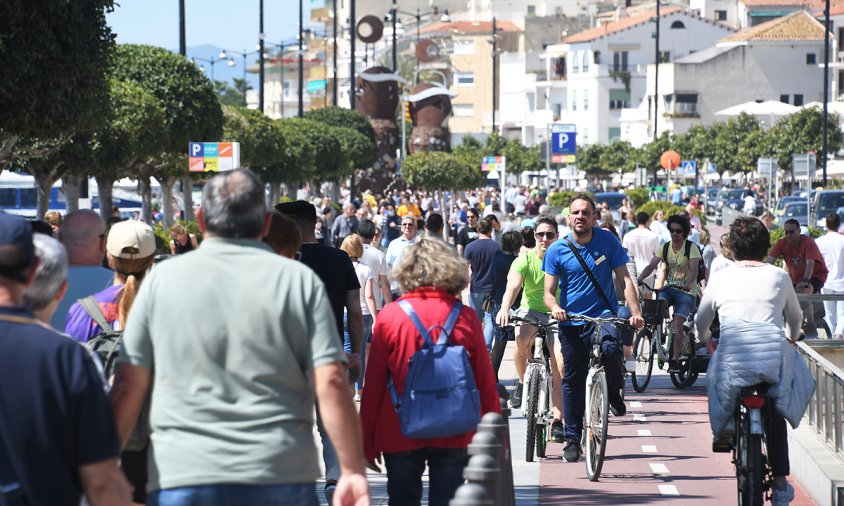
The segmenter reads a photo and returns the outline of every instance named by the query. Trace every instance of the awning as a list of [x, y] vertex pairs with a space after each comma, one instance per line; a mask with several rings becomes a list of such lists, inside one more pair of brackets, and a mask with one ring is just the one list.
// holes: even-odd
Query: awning
[[306, 92], [311, 94], [316, 93], [324, 93], [326, 86], [326, 80], [314, 80], [308, 81], [306, 88]]

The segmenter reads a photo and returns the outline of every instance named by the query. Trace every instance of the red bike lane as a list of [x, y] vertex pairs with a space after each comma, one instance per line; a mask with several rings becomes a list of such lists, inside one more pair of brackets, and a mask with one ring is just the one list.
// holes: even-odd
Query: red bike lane
[[[549, 444], [547, 459], [542, 460], [540, 467], [540, 505], [565, 504], [736, 504], [736, 482], [730, 454], [712, 453], [705, 385], [705, 375], [701, 375], [694, 387], [680, 391], [673, 387], [668, 376], [656, 371], [648, 388], [643, 394], [634, 393], [628, 381], [626, 402], [629, 410], [623, 418], [610, 417], [606, 456], [599, 481], [591, 482], [587, 479], [584, 458], [575, 464], [562, 461], [562, 444]], [[814, 505], [798, 484], [792, 482], [797, 493], [792, 505]]]

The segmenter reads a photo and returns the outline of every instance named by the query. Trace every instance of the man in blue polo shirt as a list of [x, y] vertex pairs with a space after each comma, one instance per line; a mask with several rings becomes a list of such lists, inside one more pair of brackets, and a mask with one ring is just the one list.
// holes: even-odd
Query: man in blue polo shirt
[[32, 313], [22, 306], [23, 291], [33, 282], [37, 267], [30, 224], [20, 218], [0, 213], [0, 369], [3, 373], [0, 390], [0, 487], [7, 499], [23, 495], [24, 503], [34, 505], [77, 506], [84, 493], [92, 504], [130, 505], [130, 487], [118, 465], [120, 445], [112, 413], [105, 394], [103, 379], [87, 350], [83, 346], [36, 321]]
[[[574, 196], [570, 206], [569, 223], [571, 230], [568, 240], [558, 240], [547, 251], [543, 259], [543, 269], [546, 273], [544, 301], [555, 319], [567, 320], [567, 313], [580, 314], [592, 317], [609, 316], [618, 312], [612, 274], [624, 282], [626, 303], [631, 313], [630, 324], [640, 329], [643, 325], [637, 290], [627, 271], [628, 257], [620, 242], [612, 233], [596, 227], [596, 207], [590, 197], [584, 194]], [[563, 456], [565, 461], [572, 462], [579, 460], [583, 416], [585, 408], [585, 391], [593, 326], [579, 322], [562, 322], [559, 333], [565, 366], [563, 381], [564, 435], [566, 442]], [[623, 388], [622, 355], [617, 328], [607, 324], [603, 329], [607, 334], [602, 344], [611, 409], [616, 416], [622, 416], [627, 412], [619, 391]], [[573, 245], [596, 279], [598, 287], [593, 283], [572, 250]]]

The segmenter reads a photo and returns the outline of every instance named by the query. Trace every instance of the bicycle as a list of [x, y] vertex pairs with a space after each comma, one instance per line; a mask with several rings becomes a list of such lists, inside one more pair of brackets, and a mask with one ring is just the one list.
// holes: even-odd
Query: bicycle
[[629, 327], [629, 321], [616, 317], [592, 317], [574, 314], [568, 314], [568, 321], [582, 321], [593, 324], [592, 347], [590, 358], [589, 370], [586, 382], [586, 409], [584, 413], [583, 433], [581, 443], [581, 447], [585, 449], [587, 475], [590, 481], [595, 481], [599, 479], [605, 455], [609, 413], [609, 399], [607, 379], [602, 359], [603, 324], [611, 324]]
[[767, 410], [771, 409], [771, 403], [767, 395], [768, 385], [763, 383], [755, 386], [742, 388], [738, 397], [734, 417], [736, 431], [732, 445], [725, 441], [717, 441], [713, 445], [713, 452], [728, 452], [732, 449], [734, 466], [736, 470], [738, 501], [739, 506], [761, 506], [765, 501], [769, 500], [773, 482], [772, 471], [767, 460], [767, 441], [762, 416], [768, 416]]
[[522, 409], [522, 413], [527, 422], [526, 439], [526, 451], [525, 456], [526, 462], [534, 462], [534, 449], [537, 457], [542, 458], [546, 457], [546, 448], [554, 418], [551, 409], [552, 376], [550, 366], [550, 351], [547, 345], [548, 341], [547, 336], [548, 330], [558, 324], [558, 320], [550, 319], [542, 322], [530, 313], [524, 316], [518, 316], [511, 310], [508, 326], [517, 326], [516, 322], [532, 325], [537, 328], [537, 333], [534, 338], [532, 358], [529, 358], [524, 377], [523, 388], [523, 399], [525, 399]]
[[[660, 365], [669, 363], [672, 352], [674, 335], [673, 318], [668, 314], [665, 300], [642, 300], [642, 310], [646, 325], [638, 334], [633, 344], [633, 351], [637, 364], [631, 378], [634, 390], [639, 393], [644, 392], [648, 385], [652, 374], [654, 355], [658, 358]], [[671, 382], [678, 389], [684, 389], [693, 385], [699, 377], [700, 372], [705, 372], [708, 362], [708, 356], [698, 356], [695, 334], [690, 331], [693, 326], [694, 312], [690, 312], [684, 324], [684, 340], [676, 371], [669, 371]], [[667, 290], [653, 288], [646, 283], [639, 283], [656, 294]]]

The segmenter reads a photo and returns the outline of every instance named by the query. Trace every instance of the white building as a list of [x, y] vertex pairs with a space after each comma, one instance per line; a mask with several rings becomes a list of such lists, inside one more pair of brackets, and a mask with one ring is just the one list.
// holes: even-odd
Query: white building
[[[668, 131], [678, 134], [684, 133], [694, 124], [709, 125], [729, 118], [715, 116], [716, 112], [741, 103], [752, 101], [777, 100], [799, 106], [814, 101], [822, 101], [823, 87], [823, 69], [819, 64], [823, 55], [823, 26], [807, 12], [799, 11], [727, 37], [713, 46], [659, 66], [659, 79], [657, 109], [657, 128], [659, 132]], [[625, 113], [625, 139], [637, 146], [653, 138], [653, 113], [649, 106], [652, 102], [655, 78], [654, 65], [649, 65], [647, 71], [648, 106], [644, 118], [641, 109]]]
[[[621, 111], [626, 108], [637, 107], [646, 96], [646, 66], [654, 61], [655, 47], [652, 35], [656, 27], [651, 20], [656, 12], [652, 10], [625, 17], [622, 9], [619, 18], [596, 28], [569, 36], [564, 39], [566, 74], [566, 108], [562, 113], [561, 122], [578, 124], [578, 144], [605, 143], [621, 138]], [[731, 29], [717, 22], [705, 19], [682, 8], [674, 6], [660, 9], [660, 36], [661, 60], [669, 62], [712, 45], [718, 40], [733, 33]]]

